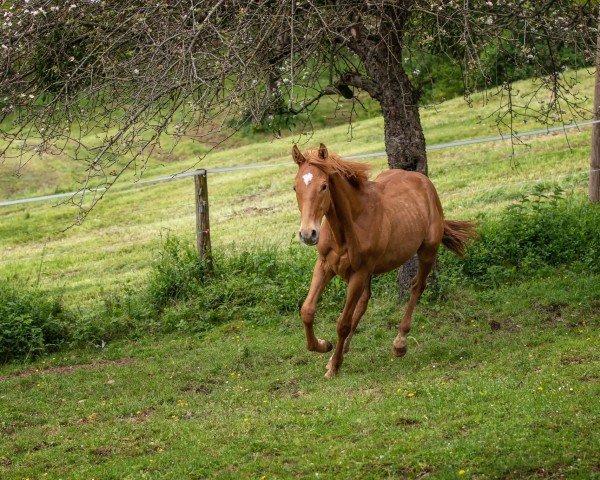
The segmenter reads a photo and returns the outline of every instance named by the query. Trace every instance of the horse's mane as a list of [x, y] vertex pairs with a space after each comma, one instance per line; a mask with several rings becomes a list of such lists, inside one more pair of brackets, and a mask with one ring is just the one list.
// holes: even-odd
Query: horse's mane
[[344, 160], [338, 155], [330, 151], [325, 161], [318, 156], [319, 148], [308, 148], [303, 154], [308, 164], [317, 167], [327, 175], [338, 174], [349, 182], [353, 186], [357, 188], [361, 186], [367, 181], [371, 166], [367, 164]]

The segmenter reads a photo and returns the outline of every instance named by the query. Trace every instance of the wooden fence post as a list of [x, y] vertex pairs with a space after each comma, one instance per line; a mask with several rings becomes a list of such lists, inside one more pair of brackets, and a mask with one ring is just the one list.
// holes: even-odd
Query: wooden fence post
[[[590, 162], [589, 195], [589, 202], [596, 203], [600, 201], [600, 124], [597, 123], [592, 126], [592, 136]], [[595, 87], [594, 110], [594, 120], [600, 120], [600, 30], [597, 34], [596, 65]], [[598, 23], [600, 29], [600, 15], [599, 13]]]
[[194, 176], [195, 190], [196, 216], [196, 226], [197, 248], [199, 256], [206, 266], [208, 272], [212, 272], [212, 260], [210, 234], [209, 213], [209, 207], [207, 183], [207, 170], [201, 170]]

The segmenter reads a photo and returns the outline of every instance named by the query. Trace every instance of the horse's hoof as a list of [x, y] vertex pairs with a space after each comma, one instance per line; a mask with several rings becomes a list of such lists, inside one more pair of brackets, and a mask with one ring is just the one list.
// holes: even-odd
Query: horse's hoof
[[320, 353], [326, 353], [332, 350], [333, 348], [333, 344], [327, 340], [323, 340], [319, 339], [319, 341], [317, 351]]
[[392, 349], [393, 354], [398, 357], [403, 357], [407, 352], [407, 345], [406, 338], [404, 337], [397, 338], [394, 340], [393, 344]]
[[337, 371], [337, 370], [332, 369], [328, 369], [323, 378], [330, 379], [336, 376], [338, 372]]
[[397, 357], [401, 357], [405, 356], [407, 352], [407, 348], [406, 344], [399, 346], [393, 345], [392, 349], [392, 353]]

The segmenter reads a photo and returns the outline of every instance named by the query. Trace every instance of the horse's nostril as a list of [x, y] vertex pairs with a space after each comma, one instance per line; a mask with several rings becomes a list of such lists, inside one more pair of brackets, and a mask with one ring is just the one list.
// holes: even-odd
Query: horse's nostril
[[318, 232], [316, 229], [308, 230], [304, 230], [300, 229], [298, 233], [299, 238], [302, 242], [310, 245], [314, 245], [316, 242], [318, 238]]

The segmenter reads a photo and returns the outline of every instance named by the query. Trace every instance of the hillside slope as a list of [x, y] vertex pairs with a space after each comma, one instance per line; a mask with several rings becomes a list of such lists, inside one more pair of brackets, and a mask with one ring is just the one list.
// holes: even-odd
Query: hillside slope
[[[167, 234], [181, 236], [192, 241], [194, 233], [193, 181], [189, 179], [137, 187], [128, 180], [111, 190], [81, 226], [70, 228], [76, 217], [76, 208], [47, 202], [0, 208], [0, 237], [3, 247], [0, 262], [0, 273], [6, 277], [16, 276], [40, 282], [42, 287], [64, 291], [68, 298], [84, 301], [94, 300], [99, 289], [117, 289], [129, 282], [138, 283], [147, 269], [155, 248]], [[289, 155], [292, 142], [297, 141], [303, 146], [323, 141], [329, 148], [346, 156], [383, 150], [381, 117], [358, 121], [350, 131], [346, 125], [318, 130], [311, 136], [256, 143], [208, 155], [201, 163], [202, 167], [272, 164], [283, 165], [278, 167], [211, 175], [209, 179], [213, 247], [225, 251], [239, 246], [269, 242], [279, 245], [286, 244], [294, 237], [297, 215], [291, 184], [295, 169]], [[584, 191], [589, 150], [590, 128], [528, 139], [525, 145], [502, 142], [467, 146], [429, 152], [430, 174], [438, 190], [448, 217], [469, 218], [498, 209], [532, 187], [540, 179], [549, 184], [558, 183], [568, 191]], [[421, 111], [428, 144], [498, 134], [499, 127], [489, 117], [499, 105], [496, 97], [481, 94], [474, 97], [472, 109], [460, 98]], [[24, 175], [29, 175], [26, 188], [16, 192], [9, 190], [4, 176], [1, 197], [41, 194], [72, 187], [72, 179], [76, 172], [62, 159], [49, 162], [47, 158], [23, 167]], [[151, 159], [145, 178], [184, 171], [194, 166], [194, 158], [206, 149], [191, 142], [182, 142], [172, 150], [170, 162], [160, 165], [160, 159]], [[581, 93], [592, 92], [593, 78], [588, 72], [579, 71]], [[376, 172], [386, 167], [385, 157], [369, 160]], [[527, 80], [514, 86], [521, 92], [533, 91], [533, 83]], [[516, 121], [517, 130], [533, 129], [540, 126]], [[55, 179], [49, 184], [48, 176]]]

